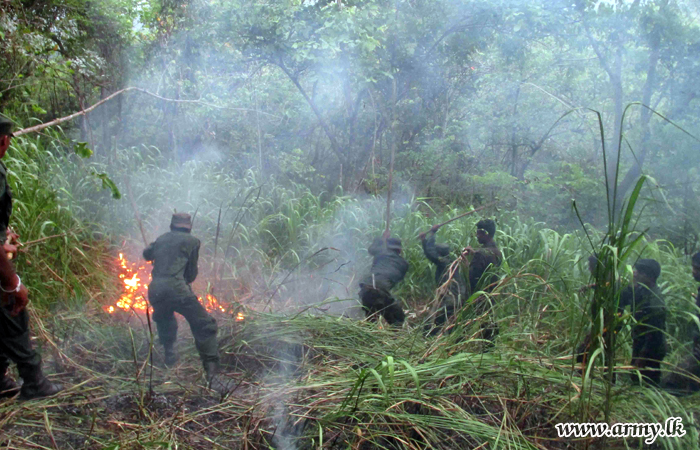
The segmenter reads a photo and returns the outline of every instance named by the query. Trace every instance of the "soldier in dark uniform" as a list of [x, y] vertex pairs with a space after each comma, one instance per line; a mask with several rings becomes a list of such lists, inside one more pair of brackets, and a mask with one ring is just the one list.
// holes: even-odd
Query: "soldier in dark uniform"
[[[28, 292], [13, 268], [7, 257], [7, 253], [17, 253], [17, 247], [6, 243], [0, 254], [0, 398], [14, 396], [19, 390], [21, 399], [31, 399], [52, 396], [60, 391], [61, 387], [50, 382], [43, 374], [41, 364], [41, 356], [33, 349], [30, 341], [29, 318], [26, 308], [28, 301]], [[8, 184], [6, 167], [0, 162], [0, 242], [5, 242], [12, 208], [12, 194]], [[0, 117], [0, 159], [4, 156], [10, 145], [12, 122]], [[8, 373], [10, 361], [14, 362], [23, 381], [21, 388], [11, 379]]]
[[375, 321], [380, 313], [390, 325], [401, 326], [405, 319], [405, 314], [400, 304], [392, 297], [390, 290], [404, 278], [408, 270], [408, 262], [401, 256], [402, 244], [400, 238], [392, 238], [386, 235], [380, 238], [376, 238], [368, 250], [369, 254], [374, 257], [370, 273], [360, 284], [360, 291], [359, 295], [366, 315], [370, 320]]
[[196, 278], [198, 273], [198, 260], [200, 241], [191, 234], [191, 218], [189, 214], [177, 213], [172, 216], [170, 231], [162, 235], [144, 250], [143, 255], [146, 260], [153, 262], [152, 281], [148, 288], [149, 301], [154, 310], [153, 319], [156, 323], [160, 341], [165, 351], [165, 365], [172, 366], [179, 360], [175, 348], [178, 325], [174, 313], [183, 315], [189, 324], [208, 379], [211, 383], [218, 370], [219, 360], [217, 341], [217, 325], [215, 319], [209, 315], [192, 291], [191, 284]]
[[[652, 259], [641, 259], [635, 265], [633, 284], [625, 288], [621, 294], [619, 306], [620, 311], [629, 306], [636, 322], [632, 328], [633, 348], [631, 364], [639, 369], [642, 376], [657, 386], [661, 378], [660, 365], [666, 353], [665, 343], [666, 317], [666, 309], [662, 294], [656, 283], [661, 271], [659, 263]], [[633, 381], [638, 381], [637, 375], [632, 374]]]
[[435, 276], [440, 304], [440, 309], [437, 313], [431, 335], [438, 334], [444, 324], [455, 312], [461, 308], [468, 292], [467, 282], [456, 264], [451, 271], [455, 259], [450, 256], [450, 249], [448, 245], [444, 244], [437, 244], [435, 236], [439, 226], [433, 226], [428, 233], [422, 233], [418, 236], [422, 240], [422, 245], [425, 256], [436, 266]]
[[[477, 240], [482, 247], [477, 249], [468, 246], [464, 251], [466, 255], [471, 256], [468, 278], [468, 293], [467, 298], [479, 290], [486, 292], [491, 292], [499, 277], [491, 271], [500, 266], [502, 261], [502, 255], [495, 242], [494, 237], [496, 229], [495, 222], [489, 218], [477, 222]], [[491, 342], [495, 339], [499, 332], [498, 325], [493, 319], [489, 318], [481, 324], [481, 337]], [[476, 315], [482, 315], [491, 309], [490, 299], [485, 296], [480, 296], [474, 303]]]
[[[664, 387], [670, 390], [675, 394], [688, 394], [700, 390], [700, 383], [689, 376], [700, 378], [700, 333], [696, 330], [694, 334], [693, 344], [691, 354], [686, 356], [679, 365], [677, 371], [668, 374], [664, 381]], [[692, 257], [692, 272], [694, 280], [700, 283], [700, 252]], [[696, 306], [700, 309], [700, 287], [696, 295]], [[698, 319], [700, 319], [700, 313], [698, 313]]]

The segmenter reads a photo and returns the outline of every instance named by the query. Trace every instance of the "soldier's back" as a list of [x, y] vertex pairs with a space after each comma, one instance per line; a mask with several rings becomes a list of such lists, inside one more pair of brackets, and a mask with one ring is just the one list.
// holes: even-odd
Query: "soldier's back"
[[[150, 248], [143, 252], [148, 259], [153, 261], [153, 268], [152, 275], [154, 278], [159, 277], [167, 277], [184, 278], [184, 273], [188, 262], [195, 249], [199, 247], [200, 243], [199, 239], [186, 232], [178, 231], [170, 231], [160, 236]], [[150, 249], [150, 255], [146, 254]]]

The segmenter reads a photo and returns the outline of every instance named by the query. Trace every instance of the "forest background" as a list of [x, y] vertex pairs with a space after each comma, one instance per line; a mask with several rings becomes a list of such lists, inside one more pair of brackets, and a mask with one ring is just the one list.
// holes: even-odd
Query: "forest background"
[[620, 193], [627, 193], [642, 171], [657, 180], [644, 195], [655, 200], [646, 213], [652, 233], [690, 251], [695, 250], [698, 228], [695, 155], [698, 143], [642, 107], [632, 108], [622, 123], [623, 108], [638, 100], [691, 132], [698, 127], [698, 9], [692, 1], [569, 2], [557, 1], [396, 1], [164, 2], [98, 1], [5, 1], [1, 20], [0, 110], [24, 127], [74, 113], [124, 88], [136, 86], [172, 102], [132, 90], [66, 125], [59, 147], [68, 154], [77, 142], [84, 142], [102, 161], [113, 162], [120, 152], [144, 153], [154, 146], [164, 160], [206, 162], [240, 178], [251, 168], [261, 177], [308, 186], [313, 192], [367, 194], [385, 193], [391, 149], [395, 145], [397, 190], [411, 196], [432, 198], [455, 205], [481, 204], [496, 196], [505, 200], [506, 209], [556, 228], [570, 230], [579, 226], [570, 203], [575, 198], [586, 223], [604, 224], [606, 208], [601, 147], [595, 116], [580, 109], [558, 121], [563, 114], [579, 107], [601, 111], [613, 162], [619, 133], [624, 132]]

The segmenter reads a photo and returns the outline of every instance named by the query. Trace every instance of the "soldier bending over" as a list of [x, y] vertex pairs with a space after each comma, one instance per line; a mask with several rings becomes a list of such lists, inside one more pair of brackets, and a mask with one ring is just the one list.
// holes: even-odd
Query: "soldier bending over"
[[360, 297], [365, 314], [370, 320], [375, 321], [380, 313], [390, 325], [401, 326], [405, 319], [405, 314], [400, 304], [392, 296], [390, 292], [392, 288], [404, 278], [408, 270], [408, 262], [401, 256], [402, 244], [400, 238], [392, 238], [386, 235], [380, 238], [376, 238], [368, 250], [369, 254], [374, 257], [370, 273], [360, 284]]
[[154, 310], [153, 319], [156, 323], [160, 341], [165, 351], [165, 365], [172, 366], [179, 360], [175, 348], [178, 325], [174, 313], [178, 313], [185, 317], [190, 327], [210, 385], [218, 370], [219, 358], [217, 343], [217, 325], [215, 319], [209, 315], [192, 291], [191, 284], [196, 278], [198, 273], [198, 260], [200, 241], [190, 234], [192, 225], [190, 214], [177, 213], [172, 216], [170, 231], [162, 235], [144, 250], [143, 255], [147, 261], [153, 261], [152, 281], [148, 288], [149, 301]]

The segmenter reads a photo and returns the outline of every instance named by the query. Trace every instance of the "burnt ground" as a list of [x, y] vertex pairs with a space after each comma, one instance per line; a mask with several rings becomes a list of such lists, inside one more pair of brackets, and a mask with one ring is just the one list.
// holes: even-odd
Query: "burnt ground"
[[[371, 348], [383, 339], [397, 340], [396, 334], [377, 331], [378, 341], [356, 326], [327, 321], [304, 337], [301, 332], [313, 323], [276, 319], [238, 323], [230, 317], [220, 316], [221, 380], [229, 386], [225, 394], [208, 389], [189, 329], [181, 322], [178, 344], [181, 359], [175, 367], [164, 368], [159, 346], [154, 345], [153, 362], [148, 359], [151, 337], [143, 317], [102, 317], [60, 317], [63, 327], [56, 325], [34, 327], [44, 360], [44, 366], [51, 379], [67, 388], [54, 398], [27, 402], [11, 399], [0, 402], [0, 449], [143, 449], [150, 448], [195, 449], [305, 449], [318, 448], [341, 449], [455, 448], [484, 450], [494, 448], [480, 435], [472, 437], [467, 431], [452, 431], [449, 421], [435, 436], [425, 436], [425, 430], [431, 430], [430, 418], [465, 417], [499, 431], [507, 417], [507, 426], [528, 436], [533, 449], [604, 448], [600, 441], [575, 442], [557, 438], [553, 427], [570, 397], [561, 385], [546, 383], [536, 396], [519, 388], [510, 395], [495, 394], [504, 387], [501, 373], [460, 379], [460, 373], [438, 376], [423, 385], [423, 397], [414, 396], [413, 378], [407, 375], [404, 389], [391, 398], [369, 376], [367, 386], [353, 392], [356, 373], [378, 366], [356, 358], [385, 358]], [[346, 349], [343, 333], [359, 333]], [[353, 395], [362, 396], [362, 412], [351, 400]], [[457, 388], [448, 395], [438, 394], [450, 383]], [[520, 386], [524, 379], [515, 375], [513, 387]], [[71, 332], [49, 333], [46, 329], [67, 329]], [[607, 449], [625, 448], [608, 441]], [[528, 389], [536, 390], [536, 376]], [[657, 444], [643, 448], [669, 448]]]

